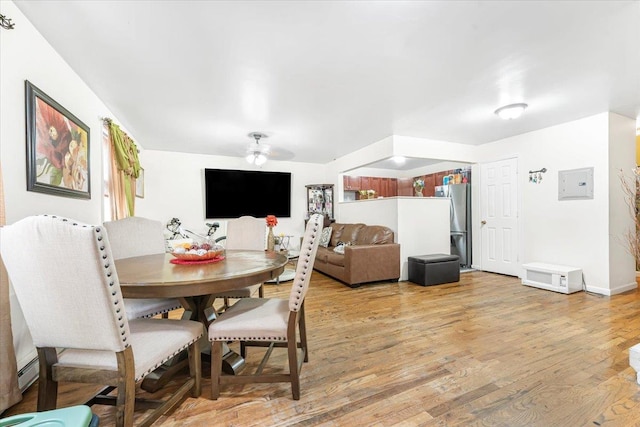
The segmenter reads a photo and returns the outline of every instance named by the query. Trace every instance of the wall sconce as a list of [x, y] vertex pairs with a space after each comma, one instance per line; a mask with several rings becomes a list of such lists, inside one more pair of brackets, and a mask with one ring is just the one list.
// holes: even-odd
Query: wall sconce
[[530, 170], [529, 173], [529, 182], [532, 183], [537, 184], [541, 183], [542, 179], [543, 179], [542, 174], [547, 172], [547, 168], [542, 168], [542, 169], [534, 171]]

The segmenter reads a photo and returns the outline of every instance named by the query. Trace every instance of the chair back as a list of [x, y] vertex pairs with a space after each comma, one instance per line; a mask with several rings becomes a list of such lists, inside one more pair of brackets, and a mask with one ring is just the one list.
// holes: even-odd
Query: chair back
[[112, 221], [108, 221], [103, 224], [107, 231], [111, 245], [111, 248], [114, 259], [118, 259], [162, 253], [166, 251], [165, 241], [163, 231], [163, 226], [160, 221], [139, 217], [128, 217], [123, 219]]
[[102, 227], [83, 224], [67, 218], [43, 215], [27, 217], [13, 224], [0, 229], [0, 251], [36, 348], [53, 347], [116, 351], [123, 351], [130, 343], [130, 333], [117, 274], [115, 269], [108, 238]]
[[264, 219], [251, 216], [243, 216], [236, 219], [230, 219], [227, 224], [225, 248], [229, 250], [265, 250], [266, 223]]
[[295, 312], [299, 311], [301, 307], [309, 287], [311, 276], [323, 226], [323, 215], [317, 214], [313, 214], [307, 223], [300, 249], [300, 254], [297, 263], [295, 275], [290, 294], [289, 301], [289, 310]]

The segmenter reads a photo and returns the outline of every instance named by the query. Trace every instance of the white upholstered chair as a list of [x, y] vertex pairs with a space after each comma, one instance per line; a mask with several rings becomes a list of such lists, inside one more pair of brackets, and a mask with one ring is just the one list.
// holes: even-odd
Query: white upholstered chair
[[[118, 259], [162, 253], [166, 251], [163, 226], [160, 221], [139, 217], [128, 217], [120, 220], [108, 221], [103, 224], [108, 233], [114, 259]], [[150, 317], [160, 314], [166, 317], [170, 311], [182, 307], [178, 299], [158, 298], [137, 299], [133, 298], [126, 298], [124, 302], [128, 319]]]
[[[157, 319], [126, 319], [122, 295], [107, 234], [103, 227], [81, 224], [69, 219], [52, 216], [36, 216], [23, 219], [0, 230], [0, 251], [38, 353], [40, 366], [37, 411], [56, 409], [58, 383], [64, 381], [107, 385], [103, 392], [86, 403], [111, 404], [116, 406], [116, 426], [133, 426], [136, 383], [166, 361], [185, 349], [189, 352], [190, 375], [182, 386], [176, 385], [174, 393], [164, 401], [146, 401], [140, 409], [155, 408], [140, 424], [148, 425], [178, 404], [190, 393], [194, 397], [199, 396], [201, 387], [198, 340], [203, 334], [202, 323], [186, 320]], [[117, 388], [117, 395], [105, 395]]]
[[[314, 262], [323, 226], [323, 216], [315, 213], [307, 223], [289, 299], [249, 298], [242, 299], [229, 308], [210, 324], [208, 332], [212, 347], [211, 365], [212, 399], [218, 399], [220, 392], [220, 385], [229, 383], [244, 384], [252, 382], [268, 383], [277, 382], [291, 382], [293, 399], [298, 400], [300, 395], [300, 374], [302, 363], [308, 361], [308, 354], [304, 307], [304, 300], [309, 287]], [[252, 374], [222, 375], [222, 344], [228, 341], [241, 341], [241, 356], [246, 357], [246, 347], [269, 347], [256, 372]], [[274, 347], [287, 347], [289, 367], [288, 373], [279, 374], [275, 373], [263, 374], [262, 371]], [[298, 360], [299, 348], [303, 354]]]
[[[257, 218], [250, 216], [243, 216], [236, 219], [232, 219], [227, 222], [227, 227], [225, 244], [225, 248], [229, 250], [265, 250], [266, 223], [264, 218]], [[249, 298], [257, 292], [259, 297], [263, 297], [264, 293], [263, 284], [262, 283], [224, 292], [213, 295], [217, 298], [223, 298], [224, 302], [223, 309], [229, 308], [229, 299]]]

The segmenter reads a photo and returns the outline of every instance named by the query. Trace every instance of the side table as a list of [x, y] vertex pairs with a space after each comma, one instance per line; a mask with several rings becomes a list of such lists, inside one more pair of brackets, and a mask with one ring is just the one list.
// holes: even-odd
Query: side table
[[[284, 271], [281, 275], [274, 279], [268, 281], [265, 283], [274, 283], [278, 286], [281, 281], [286, 281], [293, 280], [295, 276], [295, 271], [296, 263], [299, 257], [300, 253], [299, 251], [287, 251], [287, 264]], [[292, 265], [293, 269], [291, 267]]]

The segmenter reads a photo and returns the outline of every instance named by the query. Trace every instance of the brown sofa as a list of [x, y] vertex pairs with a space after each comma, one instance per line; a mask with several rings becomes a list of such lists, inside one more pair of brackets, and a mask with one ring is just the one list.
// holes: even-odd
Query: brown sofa
[[[398, 281], [400, 274], [400, 245], [394, 242], [394, 232], [387, 227], [374, 225], [333, 223], [331, 237], [328, 247], [319, 247], [315, 258], [314, 269], [339, 280], [353, 288], [357, 287], [364, 283], [380, 281]], [[336, 253], [334, 249], [340, 241], [352, 243], [344, 247], [344, 254]]]

